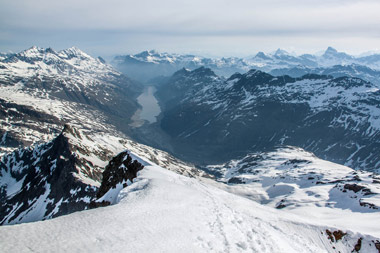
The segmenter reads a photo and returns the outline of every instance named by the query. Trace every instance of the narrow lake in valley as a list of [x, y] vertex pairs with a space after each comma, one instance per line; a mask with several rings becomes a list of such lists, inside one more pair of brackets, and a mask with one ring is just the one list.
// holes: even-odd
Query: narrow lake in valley
[[133, 117], [134, 123], [132, 124], [136, 127], [140, 127], [143, 123], [144, 121], [148, 121], [149, 123], [153, 123], [157, 121], [156, 117], [160, 114], [161, 110], [157, 100], [154, 95], [156, 88], [153, 86], [149, 86], [145, 88], [143, 93], [137, 98], [138, 103], [140, 104], [142, 108], [136, 112], [136, 113]]

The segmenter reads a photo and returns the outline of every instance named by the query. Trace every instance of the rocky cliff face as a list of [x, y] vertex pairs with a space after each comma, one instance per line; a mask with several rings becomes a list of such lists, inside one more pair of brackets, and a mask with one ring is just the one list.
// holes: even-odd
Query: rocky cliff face
[[116, 200], [117, 196], [121, 189], [126, 187], [133, 182], [133, 179], [137, 177], [137, 173], [145, 167], [136, 160], [133, 160], [131, 156], [126, 152], [122, 152], [112, 159], [106, 167], [103, 173], [102, 182], [100, 186], [96, 196], [98, 200], [92, 203], [91, 206], [93, 208], [106, 205], [113, 204]]
[[164, 152], [123, 138], [112, 136], [106, 133], [95, 133], [89, 130], [79, 129], [66, 124], [61, 133], [49, 142], [38, 144], [25, 148], [20, 148], [8, 153], [4, 153], [0, 162], [0, 224], [15, 224], [48, 219], [85, 209], [107, 205], [114, 203], [120, 190], [131, 183], [143, 166], [140, 162], [132, 159], [132, 153], [138, 155], [143, 159], [164, 166], [168, 169], [190, 177], [205, 176], [209, 175], [175, 158]]
[[88, 161], [81, 159], [78, 154], [80, 147], [73, 144], [71, 140], [73, 137], [81, 139], [79, 132], [66, 125], [61, 134], [49, 143], [39, 145], [29, 148], [20, 149], [2, 157], [0, 164], [1, 188], [1, 205], [0, 209], [1, 217], [1, 224], [11, 224], [28, 222], [51, 218], [81, 210], [86, 209], [91, 201], [95, 197], [97, 186], [97, 182], [101, 177], [101, 170]]

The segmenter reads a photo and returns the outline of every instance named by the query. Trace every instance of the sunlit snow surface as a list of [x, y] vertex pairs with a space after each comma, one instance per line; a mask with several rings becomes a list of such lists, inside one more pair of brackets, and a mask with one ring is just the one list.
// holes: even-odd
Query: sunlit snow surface
[[[289, 213], [293, 213], [322, 224], [336, 226], [342, 229], [352, 229], [362, 231], [380, 236], [378, 228], [373, 222], [380, 219], [380, 185], [377, 183], [379, 179], [379, 174], [362, 171], [356, 171], [348, 167], [323, 160], [316, 157], [311, 153], [295, 147], [279, 148], [273, 152], [250, 154], [240, 160], [233, 160], [227, 163], [208, 167], [209, 170], [221, 173], [218, 180], [227, 183], [224, 189], [230, 192], [253, 200], [268, 206], [280, 208]], [[364, 188], [356, 192], [345, 188], [354, 185]]]
[[113, 251], [144, 252], [282, 252], [345, 252], [353, 248], [359, 236], [364, 237], [362, 249], [369, 249], [364, 252], [376, 252], [368, 246], [372, 237], [350, 232], [343, 240], [332, 244], [327, 238], [325, 232], [326, 226], [317, 226], [295, 215], [263, 206], [247, 199], [226, 192], [210, 185], [206, 179], [202, 182], [173, 173], [157, 166], [146, 166], [134, 183], [121, 191], [119, 195], [119, 203], [113, 206], [80, 212], [47, 221], [0, 227], [0, 252], [27, 252], [31, 251], [46, 252], [109, 252]]

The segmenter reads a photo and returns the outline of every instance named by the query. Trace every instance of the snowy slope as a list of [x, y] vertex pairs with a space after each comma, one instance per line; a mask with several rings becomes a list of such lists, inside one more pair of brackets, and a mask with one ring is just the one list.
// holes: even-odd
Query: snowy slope
[[[79, 251], [84, 252], [127, 251], [136, 252], [351, 252], [361, 239], [361, 252], [377, 252], [375, 246], [376, 238], [366, 235], [367, 231], [353, 230], [344, 230], [345, 236], [337, 242], [328, 240], [328, 231], [339, 231], [334, 227], [323, 225], [315, 225], [312, 220], [306, 220], [295, 215], [263, 206], [252, 201], [229, 193], [209, 185], [206, 181], [202, 182], [176, 174], [156, 166], [146, 166], [132, 184], [121, 191], [119, 195], [119, 203], [113, 206], [80, 212], [47, 221], [10, 226], [0, 227], [0, 251], [15, 252], [42, 251], [47, 252]], [[377, 232], [373, 236], [380, 236]]]
[[284, 147], [272, 152], [264, 152], [248, 154], [245, 158], [233, 160], [224, 164], [207, 167], [210, 172], [216, 174], [219, 181], [227, 184], [225, 189], [236, 194], [240, 195], [271, 207], [298, 214], [307, 218], [317, 219], [322, 222], [348, 229], [357, 219], [362, 221], [356, 225], [374, 233], [378, 231], [372, 222], [380, 218], [380, 179], [379, 174], [362, 171], [356, 171], [347, 167], [319, 159], [311, 153], [295, 147]]
[[144, 160], [149, 160], [176, 172], [191, 177], [207, 176], [207, 173], [200, 171], [193, 166], [185, 163], [171, 156], [167, 153], [135, 142], [128, 139], [105, 132], [94, 132], [89, 130], [79, 129], [66, 125], [61, 134], [49, 142], [25, 148], [21, 148], [12, 152], [3, 155], [0, 162], [0, 224], [14, 224], [49, 219], [80, 210], [88, 209], [89, 203], [95, 199], [96, 192], [102, 180], [102, 172], [111, 159], [120, 152], [126, 150], [134, 157], [145, 164]]

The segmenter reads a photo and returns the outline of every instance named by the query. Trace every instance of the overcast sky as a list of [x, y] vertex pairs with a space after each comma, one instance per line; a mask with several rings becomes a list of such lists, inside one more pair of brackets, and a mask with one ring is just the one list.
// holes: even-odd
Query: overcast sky
[[268, 52], [281, 48], [298, 53], [323, 51], [327, 46], [332, 46], [341, 51], [345, 51], [353, 54], [380, 49], [380, 1], [376, 0], [268, 0], [264, 1], [250, 0], [122, 0], [0, 0], [0, 51], [12, 51], [16, 52], [34, 45], [42, 47], [51, 47], [57, 50], [73, 46], [78, 47], [94, 56], [111, 56], [115, 54], [135, 53], [147, 49], [154, 49], [161, 51], [183, 53], [194, 53], [213, 56], [245, 56], [252, 55], [260, 51]]

